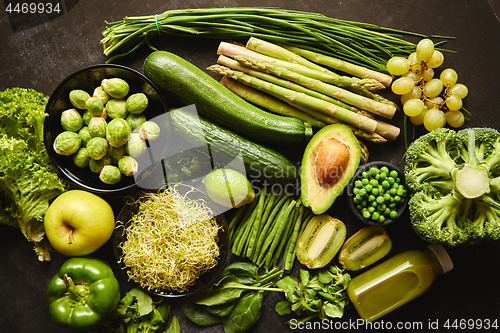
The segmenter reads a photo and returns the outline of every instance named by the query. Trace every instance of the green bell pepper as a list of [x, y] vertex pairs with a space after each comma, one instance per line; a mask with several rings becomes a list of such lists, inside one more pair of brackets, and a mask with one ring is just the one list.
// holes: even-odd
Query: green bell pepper
[[106, 319], [107, 315], [117, 307], [120, 299], [120, 291], [118, 282], [113, 272], [106, 262], [99, 259], [86, 257], [75, 257], [69, 259], [62, 264], [59, 271], [51, 280], [48, 284], [46, 290], [46, 295], [49, 306], [50, 315], [55, 322], [61, 326], [70, 326], [82, 330], [89, 330], [99, 325]]

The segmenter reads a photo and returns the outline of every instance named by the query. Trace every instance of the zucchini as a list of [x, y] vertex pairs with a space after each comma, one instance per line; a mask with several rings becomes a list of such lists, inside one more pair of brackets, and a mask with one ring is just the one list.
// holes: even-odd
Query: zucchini
[[[212, 161], [212, 164], [217, 167], [223, 167], [231, 162], [241, 153], [244, 165], [244, 170], [236, 170], [241, 172], [245, 172], [247, 176], [273, 183], [287, 184], [298, 181], [298, 174], [296, 166], [290, 162], [287, 158], [274, 150], [253, 142], [242, 137], [200, 116], [196, 115], [195, 110], [191, 110], [187, 107], [169, 111], [170, 120], [175, 136], [172, 140], [179, 138], [187, 142], [193, 147], [203, 147], [208, 144], [209, 145], [211, 157], [217, 159]], [[201, 127], [202, 130], [197, 130]]]
[[180, 102], [186, 105], [194, 104], [199, 114], [217, 124], [234, 132], [246, 138], [264, 143], [281, 144], [290, 144], [308, 141], [312, 135], [312, 126], [296, 118], [278, 115], [265, 111], [249, 103], [229, 90], [209, 75], [191, 63], [176, 55], [165, 51], [154, 51], [146, 59], [144, 65], [144, 72], [146, 76]]

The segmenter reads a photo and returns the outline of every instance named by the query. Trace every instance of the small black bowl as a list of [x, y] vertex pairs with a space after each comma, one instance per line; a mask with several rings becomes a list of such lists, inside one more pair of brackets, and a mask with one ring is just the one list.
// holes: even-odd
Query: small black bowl
[[[187, 291], [181, 292], [169, 289], [154, 289], [142, 288], [144, 291], [158, 296], [170, 298], [190, 296], [200, 291], [210, 287], [218, 279], [224, 268], [230, 251], [230, 241], [227, 221], [224, 216], [219, 210], [220, 206], [215, 203], [203, 192], [193, 187], [182, 184], [171, 184], [170, 187], [175, 189], [179, 194], [184, 195], [190, 200], [203, 201], [207, 207], [211, 209], [214, 213], [217, 223], [220, 227], [218, 235], [219, 257], [216, 266], [200, 275], [195, 284], [189, 287]], [[112, 237], [113, 241], [114, 254], [119, 266], [128, 279], [127, 267], [121, 259], [123, 255], [120, 245], [126, 241], [126, 231], [131, 222], [132, 217], [138, 212], [139, 204], [133, 202], [125, 204], [117, 218], [117, 226]], [[132, 284], [141, 287], [139, 284], [132, 280]], [[136, 198], [145, 192], [136, 194]]]
[[[159, 165], [166, 152], [169, 134], [169, 117], [164, 116], [168, 110], [167, 104], [154, 83], [141, 73], [133, 69], [121, 65], [105, 64], [100, 64], [84, 68], [70, 75], [60, 83], [50, 97], [45, 110], [48, 115], [44, 123], [44, 144], [52, 162], [65, 180], [75, 187], [98, 194], [118, 196], [137, 190], [137, 185], [146, 180], [147, 176]], [[99, 174], [93, 173], [88, 167], [80, 168], [73, 163], [73, 157], [60, 155], [55, 152], [53, 145], [56, 136], [63, 131], [60, 121], [61, 113], [65, 110], [74, 108], [69, 99], [69, 92], [74, 89], [81, 89], [86, 91], [91, 95], [96, 87], [100, 85], [102, 79], [117, 77], [124, 79], [129, 84], [130, 90], [129, 94], [142, 92], [149, 98], [148, 107], [144, 112], [148, 120], [153, 119], [160, 127], [160, 137], [153, 141], [155, 146], [148, 147], [148, 152], [141, 156], [139, 162], [140, 171], [133, 176], [127, 177], [123, 176], [119, 183], [111, 185], [103, 183], [99, 178]]]
[[[355, 174], [349, 183], [347, 188], [348, 198], [348, 203], [349, 207], [356, 218], [366, 224], [376, 226], [384, 226], [389, 225], [397, 221], [406, 209], [408, 205], [409, 197], [409, 192], [406, 186], [405, 181], [404, 174], [399, 168], [392, 164], [387, 162], [381, 161], [374, 161], [361, 165], [357, 170]], [[381, 167], [385, 166], [391, 170], [396, 170], [400, 179], [400, 184], [403, 184], [407, 190], [406, 196], [401, 204], [400, 203], [397, 209], [397, 218], [391, 218], [387, 217], [384, 222], [378, 222], [364, 218], [361, 213], [357, 208], [353, 200], [354, 198], [353, 190], [355, 187], [355, 182], [362, 178], [362, 173], [369, 170], [373, 167], [381, 168]]]

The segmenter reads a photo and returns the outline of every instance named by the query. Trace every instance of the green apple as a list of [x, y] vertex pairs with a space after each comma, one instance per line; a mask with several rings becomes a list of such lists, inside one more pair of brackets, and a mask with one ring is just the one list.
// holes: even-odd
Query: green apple
[[69, 256], [83, 256], [94, 252], [109, 240], [113, 232], [115, 224], [114, 212], [108, 202], [96, 195], [82, 190], [70, 190], [58, 196], [50, 205], [45, 215], [44, 226], [47, 238], [55, 250], [64, 255]]

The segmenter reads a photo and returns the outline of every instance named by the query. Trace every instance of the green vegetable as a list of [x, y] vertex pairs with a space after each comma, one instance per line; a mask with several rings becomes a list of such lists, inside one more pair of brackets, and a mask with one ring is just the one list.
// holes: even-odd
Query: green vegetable
[[72, 105], [77, 108], [80, 109], [85, 110], [86, 108], [86, 102], [91, 96], [85, 91], [80, 89], [76, 89], [69, 92], [69, 99]]
[[104, 156], [104, 157], [98, 160], [92, 159], [89, 162], [89, 166], [90, 170], [94, 173], [98, 173], [99, 174], [105, 165], [110, 165], [112, 161], [110, 160], [112, 159], [107, 157], [109, 156]]
[[137, 128], [143, 124], [145, 121], [146, 123], [146, 118], [144, 114], [134, 114], [130, 113], [126, 118], [126, 120], [129, 124], [130, 125], [132, 130], [133, 130]]
[[352, 200], [363, 217], [367, 220], [375, 222], [383, 223], [388, 219], [395, 219], [398, 215], [397, 211], [404, 202], [407, 195], [407, 190], [397, 171], [384, 166], [380, 168], [373, 167], [366, 171], [363, 171], [360, 178], [355, 180], [354, 184]]
[[[153, 82], [173, 95], [185, 105], [195, 104], [199, 114], [235, 133], [252, 140], [263, 142], [289, 144], [308, 141], [312, 134], [311, 124], [306, 124], [298, 119], [272, 114], [250, 104], [232, 93], [209, 75], [189, 62], [171, 53], [163, 51], [155, 51], [149, 55], [144, 64], [144, 72]], [[193, 82], [198, 83], [193, 86]]]
[[92, 137], [87, 143], [86, 148], [89, 155], [92, 159], [97, 160], [101, 159], [102, 158], [107, 154], [109, 145], [108, 146], [108, 142], [105, 138], [99, 137]]
[[67, 189], [67, 185], [60, 179], [55, 169], [51, 163], [43, 142], [43, 123], [46, 115], [44, 111], [48, 99], [42, 94], [32, 89], [12, 88], [0, 92], [0, 223], [7, 224], [19, 228], [25, 237], [34, 244], [34, 249], [40, 261], [50, 260], [50, 245], [44, 237], [43, 220], [45, 212], [48, 208], [49, 202]]
[[394, 31], [404, 35], [410, 33], [364, 23], [335, 19], [316, 13], [275, 8], [251, 7], [229, 8], [210, 8], [170, 10], [158, 15], [134, 17], [128, 16], [121, 21], [112, 22], [103, 33], [102, 43], [104, 47], [104, 54], [109, 55], [118, 51], [125, 52], [133, 50], [153, 37], [175, 35], [224, 39], [239, 39], [254, 36], [276, 43], [285, 43], [327, 53], [340, 59], [350, 61], [386, 73], [386, 61], [394, 55], [407, 56], [417, 48], [415, 44], [394, 35]]
[[104, 110], [104, 105], [102, 101], [99, 97], [91, 97], [86, 101], [85, 106], [86, 108], [90, 113], [93, 117], [97, 117], [101, 116]]
[[98, 97], [102, 102], [104, 106], [110, 98], [111, 98], [107, 92], [100, 86], [96, 87], [93, 93], [93, 97]]
[[121, 179], [122, 174], [119, 168], [113, 165], [104, 165], [100, 172], [99, 177], [99, 178], [103, 183], [108, 184], [114, 184], [118, 183]]
[[103, 79], [101, 83], [101, 86], [107, 94], [108, 94], [114, 99], [123, 99], [129, 92], [129, 87], [128, 83], [124, 80], [120, 78], [110, 78], [108, 79]]
[[126, 100], [126, 107], [130, 114], [139, 114], [143, 112], [147, 107], [148, 103], [148, 99], [146, 95], [143, 93], [137, 93], [130, 95]]
[[[241, 153], [245, 166], [245, 170], [236, 170], [240, 172], [246, 172], [247, 177], [253, 177], [262, 179], [270, 183], [289, 183], [295, 181], [297, 176], [297, 171], [295, 167], [287, 158], [273, 150], [248, 140], [202, 117], [197, 116], [187, 109], [177, 109], [169, 112], [170, 118], [174, 129], [182, 138], [186, 140], [194, 147], [210, 145], [212, 157], [215, 157], [212, 162], [217, 165], [223, 166], [232, 161]], [[199, 128], [201, 124], [202, 131], [193, 131], [192, 128]]]
[[63, 263], [58, 272], [49, 282], [46, 289], [46, 295], [49, 306], [49, 311], [52, 318], [58, 325], [65, 326], [70, 326], [82, 330], [88, 330], [94, 328], [104, 322], [106, 318], [117, 306], [120, 299], [120, 292], [119, 285], [110, 267], [103, 260], [84, 257], [77, 257], [69, 259]]
[[83, 121], [82, 117], [79, 112], [75, 109], [70, 109], [63, 111], [61, 114], [61, 124], [62, 128], [66, 131], [72, 131], [76, 132], [80, 130], [83, 125]]
[[105, 119], [99, 116], [95, 116], [97, 117], [92, 117], [88, 125], [88, 130], [91, 137], [103, 137], [103, 139], [106, 135], [107, 123]]
[[78, 134], [72, 131], [65, 131], [59, 134], [58, 134], [54, 141], [53, 146], [54, 151], [58, 154], [63, 155], [69, 156], [77, 152], [81, 145], [81, 140]]
[[111, 158], [112, 162], [112, 163], [117, 164], [121, 158], [125, 156], [125, 147], [123, 146], [117, 147], [109, 146], [108, 153], [107, 155]]
[[93, 137], [90, 134], [89, 127], [87, 126], [83, 126], [78, 133], [79, 136], [81, 140], [81, 146], [86, 146], [88, 141]]
[[73, 159], [74, 164], [81, 168], [82, 168], [86, 167], [91, 159], [91, 158], [88, 153], [86, 148], [82, 147], [74, 154]]
[[317, 274], [311, 276], [308, 270], [300, 269], [300, 282], [295, 276], [287, 276], [277, 282], [275, 286], [284, 289], [286, 300], [277, 303], [275, 309], [279, 315], [287, 315], [293, 312], [300, 317], [300, 321], [304, 322], [317, 317], [321, 319], [332, 318], [341, 318], [349, 301], [346, 293], [346, 289], [350, 279], [350, 275], [334, 265], [320, 269]]
[[406, 154], [405, 176], [407, 185], [411, 191], [409, 205], [411, 222], [417, 234], [425, 240], [432, 243], [440, 243], [452, 246], [462, 244], [474, 244], [484, 240], [495, 240], [500, 238], [500, 205], [498, 197], [500, 190], [500, 132], [490, 128], [472, 128], [456, 131], [444, 127], [432, 131], [416, 139], [409, 147]]
[[129, 113], [126, 107], [126, 100], [124, 99], [110, 99], [106, 104], [106, 110], [107, 114], [111, 119], [120, 118], [126, 119]]
[[138, 163], [133, 157], [129, 156], [124, 156], [118, 160], [118, 167], [120, 171], [123, 175], [128, 176], [128, 177], [134, 175], [138, 170]]
[[143, 123], [142, 123], [139, 128], [138, 130], [140, 137], [144, 139], [145, 140], [150, 140], [148, 141], [154, 140], [159, 137], [160, 133], [160, 128], [155, 122], [151, 121], [147, 121]]
[[128, 138], [128, 140], [124, 145], [126, 153], [135, 158], [142, 156], [145, 152], [147, 148], [147, 145], [145, 140], [141, 138], [138, 132], [132, 132]]
[[123, 146], [128, 140], [131, 133], [131, 128], [129, 124], [125, 119], [121, 118], [116, 118], [111, 120], [108, 124], [106, 128], [106, 134], [105, 136], [110, 146], [117, 147]]

